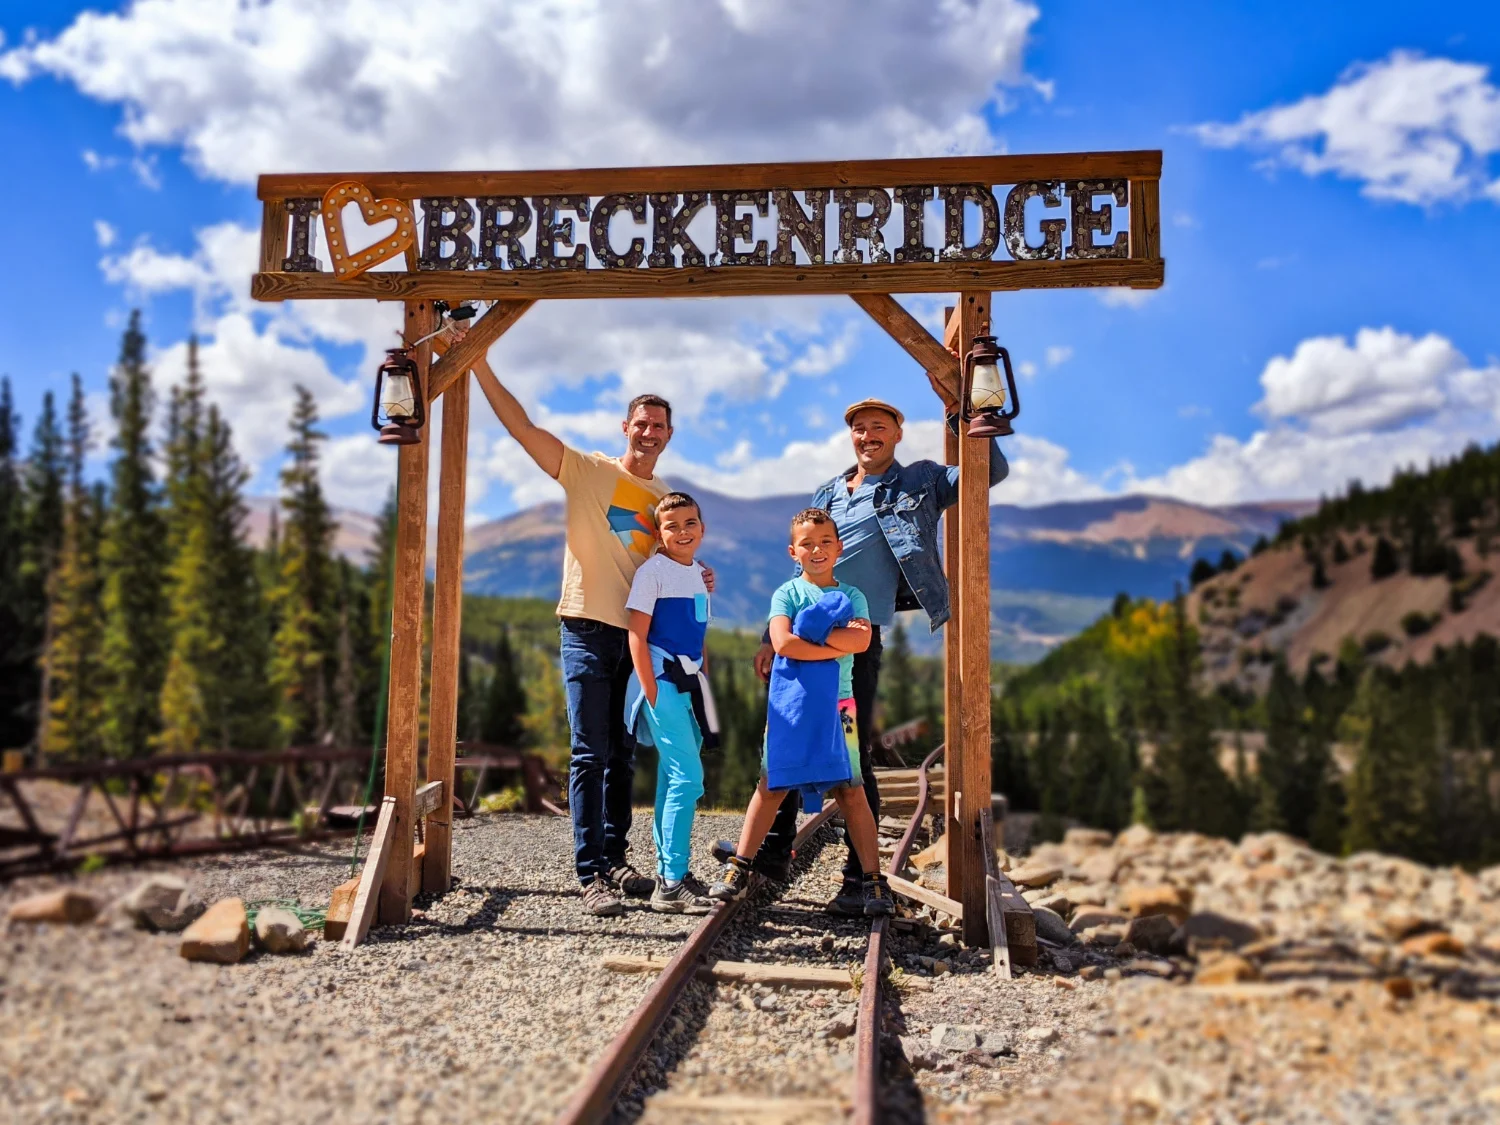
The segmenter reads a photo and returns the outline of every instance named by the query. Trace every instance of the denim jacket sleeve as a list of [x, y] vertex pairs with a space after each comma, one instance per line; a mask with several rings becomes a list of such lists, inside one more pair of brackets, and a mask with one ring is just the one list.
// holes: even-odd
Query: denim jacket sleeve
[[[958, 467], [945, 465], [942, 477], [936, 484], [936, 490], [939, 507], [945, 509], [956, 504], [958, 495]], [[993, 487], [1007, 478], [1010, 466], [998, 444], [998, 440], [991, 438], [990, 443], [989, 486]], [[961, 422], [957, 414], [947, 416], [947, 423], [950, 430], [956, 433]]]

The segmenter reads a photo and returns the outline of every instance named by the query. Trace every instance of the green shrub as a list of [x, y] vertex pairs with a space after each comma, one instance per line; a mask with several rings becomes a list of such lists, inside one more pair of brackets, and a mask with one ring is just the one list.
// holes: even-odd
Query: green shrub
[[1377, 581], [1396, 573], [1400, 568], [1400, 562], [1394, 545], [1383, 536], [1379, 536], [1376, 542], [1371, 563], [1371, 577]]
[[1438, 619], [1439, 615], [1429, 615], [1419, 611], [1411, 611], [1404, 615], [1401, 620], [1402, 629], [1409, 637], [1416, 637], [1429, 631]]
[[1391, 638], [1382, 631], [1376, 630], [1366, 634], [1361, 643], [1364, 653], [1368, 655], [1374, 655], [1388, 648], [1391, 643]]

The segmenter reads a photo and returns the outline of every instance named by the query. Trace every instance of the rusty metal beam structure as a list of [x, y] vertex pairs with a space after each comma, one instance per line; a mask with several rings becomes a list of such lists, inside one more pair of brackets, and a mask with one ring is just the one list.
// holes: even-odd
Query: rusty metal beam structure
[[[0, 775], [0, 812], [9, 804], [20, 825], [0, 825], [0, 881], [24, 874], [71, 868], [89, 856], [111, 863], [128, 863], [274, 845], [286, 845], [349, 833], [330, 824], [330, 813], [339, 801], [355, 800], [371, 750], [315, 747], [275, 752], [228, 752], [52, 766]], [[76, 788], [61, 824], [49, 824], [25, 789], [36, 782], [56, 782]], [[85, 814], [95, 802], [108, 816], [112, 827], [103, 831], [85, 829]]]

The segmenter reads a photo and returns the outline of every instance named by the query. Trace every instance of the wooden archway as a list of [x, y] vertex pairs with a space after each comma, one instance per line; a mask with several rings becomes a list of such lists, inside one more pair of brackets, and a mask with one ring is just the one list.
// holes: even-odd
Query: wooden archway
[[[427, 779], [418, 801], [417, 776], [430, 436], [399, 451], [400, 486], [385, 787], [394, 829], [381, 885], [380, 917], [404, 922], [417, 886], [443, 892], [450, 884], [450, 816], [455, 745], [469, 371], [483, 387], [495, 380], [485, 357], [491, 345], [539, 299], [848, 294], [914, 359], [945, 402], [957, 401], [961, 384], [957, 351], [991, 326], [991, 293], [1018, 289], [1116, 286], [1157, 289], [1165, 279], [1159, 239], [1159, 150], [846, 162], [501, 172], [262, 175], [257, 190], [264, 207], [259, 269], [250, 286], [255, 299], [373, 299], [405, 302], [405, 335], [431, 401], [444, 396], [437, 532]], [[945, 631], [945, 723], [950, 894], [963, 903], [966, 941], [988, 941], [982, 820], [990, 804], [990, 614], [987, 444], [949, 434], [946, 460], [960, 468], [960, 499], [944, 523], [953, 619]], [[439, 323], [433, 301], [494, 301], [465, 334], [446, 348], [428, 339]], [[891, 294], [957, 292], [942, 339], [935, 339]], [[372, 221], [395, 220], [395, 231], [354, 253], [343, 241], [342, 213], [354, 201]], [[705, 210], [714, 217], [714, 249], [699, 247], [687, 228]], [[322, 271], [312, 248], [319, 222], [334, 254], [335, 272]], [[927, 245], [928, 210], [942, 205], [942, 248]], [[901, 243], [888, 248], [882, 234], [895, 206], [901, 208]], [[426, 815], [425, 854], [414, 863], [414, 822]], [[405, 270], [366, 272], [371, 263], [404, 257]], [[776, 235], [757, 239], [757, 217]], [[1118, 208], [1128, 208], [1128, 225], [1117, 230]]]

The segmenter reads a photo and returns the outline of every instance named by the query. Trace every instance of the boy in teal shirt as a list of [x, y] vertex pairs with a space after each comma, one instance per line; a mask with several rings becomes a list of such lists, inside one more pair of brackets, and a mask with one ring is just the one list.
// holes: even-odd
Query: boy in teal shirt
[[[768, 630], [777, 656], [791, 662], [839, 661], [837, 700], [808, 694], [805, 727], [819, 731], [831, 722], [842, 726], [849, 763], [847, 777], [831, 791], [840, 808], [863, 871], [864, 912], [871, 916], [892, 914], [895, 907], [888, 884], [880, 873], [876, 828], [864, 791], [860, 773], [852, 688], [852, 655], [868, 646], [871, 636], [866, 599], [857, 588], [837, 582], [832, 572], [842, 548], [837, 529], [827, 511], [807, 508], [792, 519], [789, 552], [801, 567], [801, 575], [780, 587], [773, 596]], [[720, 879], [708, 893], [723, 902], [738, 899], [749, 889], [750, 864], [789, 789], [771, 790], [764, 762], [762, 776], [750, 803], [738, 843]], [[849, 624], [831, 629], [821, 644], [801, 638], [792, 631], [799, 614], [818, 606], [832, 590], [844, 594], [852, 610]], [[772, 695], [777, 693], [776, 678], [784, 672], [773, 667]], [[815, 709], [825, 705], [836, 713], [824, 716]], [[782, 724], [795, 739], [793, 724]]]

